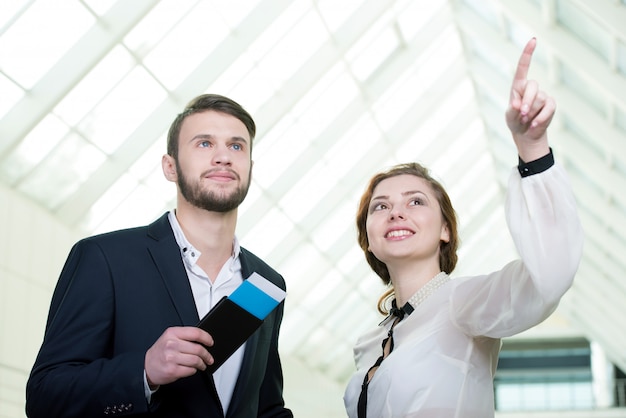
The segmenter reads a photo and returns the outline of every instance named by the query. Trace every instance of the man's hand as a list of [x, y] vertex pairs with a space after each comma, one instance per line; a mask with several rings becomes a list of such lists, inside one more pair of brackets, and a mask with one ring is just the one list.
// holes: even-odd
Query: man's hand
[[556, 104], [553, 98], [540, 90], [536, 81], [527, 79], [532, 56], [536, 46], [536, 39], [532, 38], [525, 47], [519, 60], [511, 88], [509, 105], [505, 115], [507, 124], [513, 136], [520, 157], [523, 161], [528, 162], [535, 160], [549, 153], [549, 148], [547, 136], [547, 129], [552, 119], [556, 109]]
[[144, 366], [148, 383], [151, 389], [155, 389], [161, 385], [173, 382], [181, 378], [192, 375], [199, 370], [205, 370], [207, 366], [213, 363], [213, 358], [204, 346], [209, 347], [213, 345], [213, 339], [206, 331], [195, 327], [172, 327], [167, 329], [149, 349], [146, 353]]

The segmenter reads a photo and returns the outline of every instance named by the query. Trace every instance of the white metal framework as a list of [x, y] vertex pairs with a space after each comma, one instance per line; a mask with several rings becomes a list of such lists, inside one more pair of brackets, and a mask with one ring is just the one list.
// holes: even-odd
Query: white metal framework
[[626, 335], [622, 322], [622, 304], [626, 303], [626, 42], [626, 0], [318, 0], [214, 0], [127, 0], [8, 1], [0, 5], [0, 181], [52, 213], [59, 222], [87, 234], [147, 223], [174, 205], [175, 189], [161, 175], [160, 160], [169, 123], [191, 98], [206, 91], [224, 94], [243, 104], [255, 117], [259, 130], [254, 150], [253, 185], [241, 211], [238, 232], [242, 244], [270, 262], [287, 279], [288, 295], [280, 351], [342, 385], [353, 371], [351, 352], [356, 336], [379, 321], [374, 305], [383, 288], [356, 244], [354, 218], [359, 196], [371, 174], [393, 163], [414, 160], [427, 164], [449, 190], [460, 217], [462, 241], [457, 275], [494, 270], [516, 256], [504, 222], [502, 205], [506, 180], [518, 158], [503, 119], [514, 67], [525, 42], [533, 35], [539, 40], [530, 75], [558, 101], [550, 136], [557, 160], [569, 170], [586, 232], [584, 257], [575, 284], [559, 310], [569, 324], [584, 336], [601, 344], [612, 362], [626, 370]]

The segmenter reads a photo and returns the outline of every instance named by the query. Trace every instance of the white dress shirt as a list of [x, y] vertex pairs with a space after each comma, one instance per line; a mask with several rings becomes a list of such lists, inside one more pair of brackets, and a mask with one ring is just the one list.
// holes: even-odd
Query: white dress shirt
[[[521, 332], [545, 320], [556, 308], [561, 297], [571, 285], [582, 253], [583, 233], [577, 213], [575, 200], [565, 172], [560, 166], [554, 165], [546, 171], [523, 178], [516, 168], [511, 174], [505, 207], [507, 222], [521, 259], [511, 262], [499, 271], [479, 276], [455, 278], [445, 282], [394, 327], [394, 349], [382, 362], [369, 383], [367, 411], [367, 418], [409, 417], [416, 418], [488, 418], [494, 416], [493, 379], [502, 338]], [[354, 349], [356, 372], [349, 382], [344, 395], [344, 402], [349, 417], [357, 418], [357, 403], [365, 374], [381, 354], [381, 343], [387, 335], [393, 321], [383, 321], [378, 327], [360, 337]]]
[[[230, 295], [243, 281], [240, 258], [240, 247], [236, 236], [233, 242], [233, 253], [223, 266], [215, 280], [211, 282], [206, 274], [196, 263], [201, 253], [188, 242], [175, 216], [175, 209], [169, 212], [169, 219], [177, 242], [181, 250], [181, 254], [190, 283], [199, 318], [201, 318], [223, 297]], [[228, 360], [212, 374], [224, 413], [227, 411], [240, 370], [246, 344], [244, 343]]]

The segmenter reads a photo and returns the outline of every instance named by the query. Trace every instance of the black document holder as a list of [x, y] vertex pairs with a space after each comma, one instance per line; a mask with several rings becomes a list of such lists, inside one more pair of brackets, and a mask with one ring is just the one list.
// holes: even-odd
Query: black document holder
[[212, 336], [214, 342], [213, 346], [207, 348], [215, 361], [212, 365], [207, 366], [206, 372], [213, 373], [259, 328], [263, 321], [235, 303], [227, 297], [223, 297], [200, 321], [197, 326], [206, 331]]

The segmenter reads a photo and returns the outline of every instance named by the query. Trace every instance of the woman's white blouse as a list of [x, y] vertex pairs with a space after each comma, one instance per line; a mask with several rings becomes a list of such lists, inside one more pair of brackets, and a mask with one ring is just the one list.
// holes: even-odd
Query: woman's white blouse
[[[522, 179], [516, 168], [511, 173], [505, 206], [507, 222], [521, 260], [510, 262], [502, 270], [485, 275], [452, 279], [439, 288], [394, 328], [394, 350], [382, 363], [369, 384], [367, 418], [403, 417], [424, 418], [488, 418], [494, 416], [493, 379], [502, 338], [521, 332], [545, 320], [556, 308], [561, 297], [572, 284], [582, 253], [583, 234], [577, 213], [575, 200], [565, 172], [560, 166], [555, 165], [543, 172]], [[344, 395], [344, 402], [349, 417], [357, 418], [357, 404], [364, 375], [380, 355], [382, 341], [387, 335], [392, 322], [388, 321], [360, 337], [353, 351], [357, 370], [349, 382]]]

